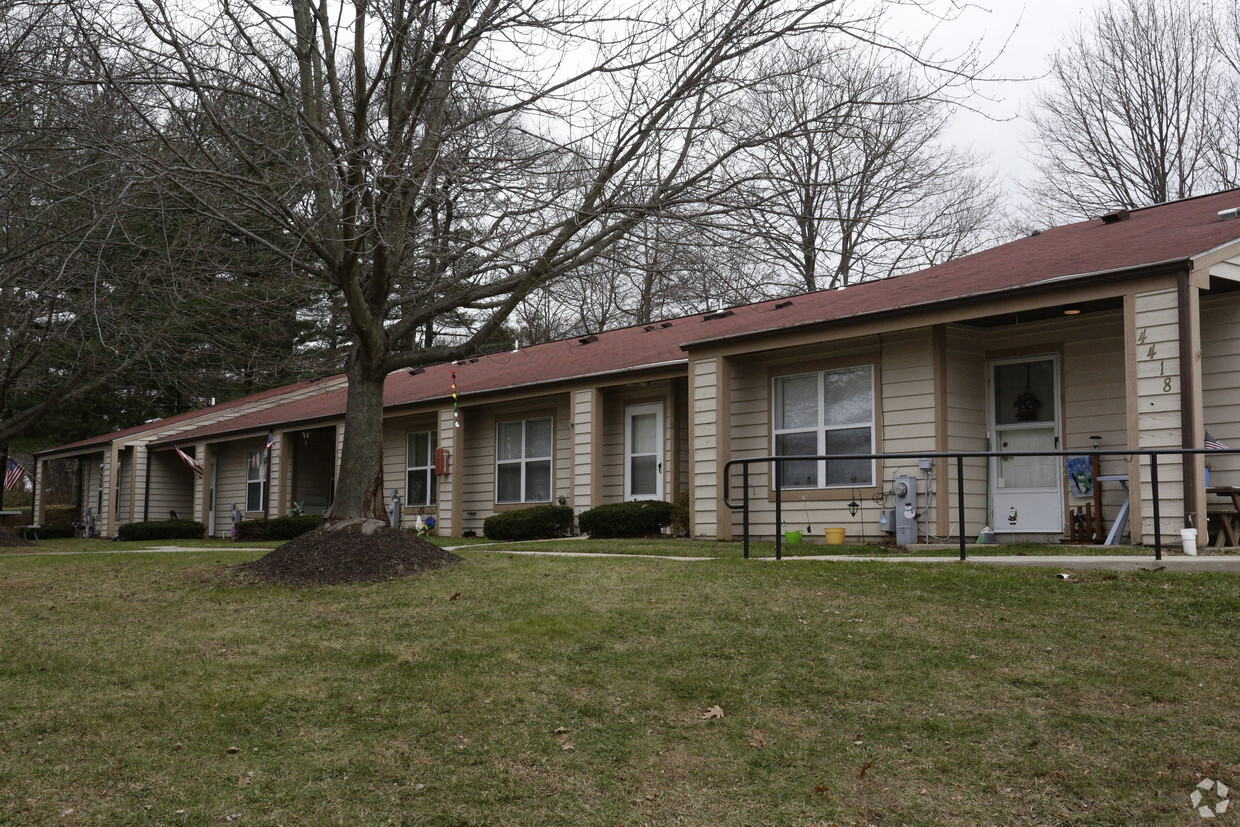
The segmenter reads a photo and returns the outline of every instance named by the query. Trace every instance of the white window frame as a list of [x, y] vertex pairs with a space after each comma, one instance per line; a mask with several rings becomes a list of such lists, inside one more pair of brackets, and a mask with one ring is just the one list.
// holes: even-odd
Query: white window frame
[[[878, 404], [875, 376], [876, 372], [873, 364], [860, 364], [812, 372], [782, 375], [773, 378], [771, 395], [772, 455], [778, 455], [777, 445], [779, 436], [812, 433], [816, 435], [816, 455], [826, 455], [827, 432], [869, 428], [870, 437], [868, 453], [875, 453], [876, 433], [876, 411]], [[870, 392], [869, 419], [846, 423], [827, 424], [825, 391], [826, 377], [833, 374], [854, 372], [861, 370], [868, 372]], [[812, 377], [816, 378], [816, 402], [817, 410], [816, 423], [811, 426], [776, 428], [783, 399], [783, 383], [790, 380]], [[876, 460], [869, 460], [869, 479], [827, 484], [827, 461], [820, 459], [817, 463], [817, 483], [810, 485], [783, 484], [782, 489], [818, 490], [874, 487], [877, 477]], [[774, 481], [775, 470], [772, 466], [771, 473]]]
[[[526, 503], [542, 503], [551, 502], [554, 498], [555, 481], [554, 474], [555, 431], [554, 418], [549, 415], [516, 420], [504, 420], [496, 423], [495, 451], [496, 459], [495, 486], [495, 500], [497, 504]], [[528, 452], [528, 429], [530, 424], [537, 422], [549, 422], [551, 431], [550, 452], [547, 456], [531, 456]], [[500, 432], [503, 426], [521, 423], [521, 456], [510, 459], [500, 459], [499, 450], [501, 443]], [[531, 499], [529, 491], [528, 469], [531, 464], [546, 462], [548, 467], [548, 496], [544, 499]], [[507, 499], [500, 499], [500, 468], [517, 464], [520, 469], [520, 498], [515, 500]]]
[[[266, 505], [266, 475], [268, 458], [266, 449], [249, 452], [247, 456], [246, 500], [245, 513], [259, 513], [265, 511]], [[257, 494], [258, 508], [251, 508], [251, 492], [257, 485]], [[251, 475], [257, 471], [257, 478]], [[257, 463], [254, 462], [257, 456]]]
[[[437, 477], [435, 471], [435, 453], [437, 445], [437, 432], [432, 429], [421, 431], [411, 431], [406, 434], [405, 502], [405, 506], [434, 506], [437, 501]], [[410, 457], [413, 440], [419, 437], [425, 437], [427, 441], [427, 450], [424, 464], [418, 465], [411, 464]], [[410, 482], [415, 474], [424, 476], [426, 480], [427, 501], [414, 501]]]

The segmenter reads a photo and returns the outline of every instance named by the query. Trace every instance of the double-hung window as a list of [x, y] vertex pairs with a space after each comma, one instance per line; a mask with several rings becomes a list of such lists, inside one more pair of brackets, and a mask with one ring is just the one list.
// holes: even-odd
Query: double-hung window
[[405, 502], [407, 506], [421, 506], [434, 505], [436, 501], [436, 478], [434, 464], [434, 456], [436, 445], [436, 435], [434, 431], [423, 431], [407, 433], [406, 496]]
[[[773, 382], [774, 453], [778, 456], [806, 456], [874, 453], [874, 372], [871, 364], [817, 372], [778, 377]], [[874, 484], [875, 469], [873, 460], [832, 459], [781, 462], [780, 485], [784, 488], [868, 487]]]
[[546, 502], [551, 501], [551, 481], [553, 438], [553, 419], [548, 417], [500, 422], [497, 428], [497, 446], [496, 498], [499, 503]]
[[254, 513], [263, 511], [265, 503], [265, 487], [267, 472], [267, 451], [262, 450], [249, 453], [247, 468], [246, 501], [246, 512]]

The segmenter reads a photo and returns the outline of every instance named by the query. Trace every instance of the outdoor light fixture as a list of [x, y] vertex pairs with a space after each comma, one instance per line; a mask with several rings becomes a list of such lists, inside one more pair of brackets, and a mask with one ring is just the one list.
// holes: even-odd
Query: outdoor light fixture
[[1078, 315], [1082, 312], [1080, 306], [1075, 304], [1070, 305], [1065, 305], [1063, 308], [1063, 314], [1071, 316], [1074, 315]]
[[857, 514], [860, 506], [857, 500], [858, 492], [855, 488], [852, 493], [852, 498], [848, 504], [848, 509], [851, 516], [855, 517]]

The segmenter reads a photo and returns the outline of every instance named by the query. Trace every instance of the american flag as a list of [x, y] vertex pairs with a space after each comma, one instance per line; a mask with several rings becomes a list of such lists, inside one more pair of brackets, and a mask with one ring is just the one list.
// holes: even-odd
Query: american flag
[[190, 456], [177, 446], [173, 445], [174, 449], [186, 465], [193, 470], [196, 476], [201, 477], [204, 475], [204, 469], [201, 463], [194, 458]]
[[273, 431], [269, 431], [265, 447], [265, 452], [270, 452], [275, 443], [275, 439]]
[[1217, 440], [1207, 431], [1205, 434], [1204, 448], [1208, 450], [1229, 450], [1229, 447], [1225, 444]]
[[11, 491], [16, 489], [22, 482], [27, 473], [23, 467], [13, 458], [9, 458], [8, 460], [4, 482], [4, 487], [6, 491]]

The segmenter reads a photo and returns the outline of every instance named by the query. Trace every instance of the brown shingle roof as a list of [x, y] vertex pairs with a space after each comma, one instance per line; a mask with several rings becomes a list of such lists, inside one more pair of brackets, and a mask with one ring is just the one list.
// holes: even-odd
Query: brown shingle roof
[[[461, 401], [466, 405], [472, 395], [512, 388], [548, 384], [617, 372], [634, 372], [686, 362], [685, 350], [704, 342], [873, 315], [927, 308], [947, 302], [968, 300], [1013, 290], [1089, 279], [1102, 274], [1160, 265], [1187, 266], [1192, 258], [1240, 239], [1240, 220], [1218, 221], [1218, 211], [1240, 206], [1240, 189], [1132, 211], [1127, 219], [1111, 223], [1099, 219], [1052, 228], [1035, 235], [907, 275], [855, 285], [842, 290], [811, 293], [739, 307], [716, 314], [700, 314], [665, 322], [598, 333], [593, 342], [574, 338], [448, 364], [430, 366], [416, 376], [402, 370], [388, 376], [384, 401], [389, 408], [451, 398], [451, 372], [455, 367]], [[346, 391], [335, 390], [190, 431], [178, 437], [185, 441], [220, 434], [343, 416]]]

